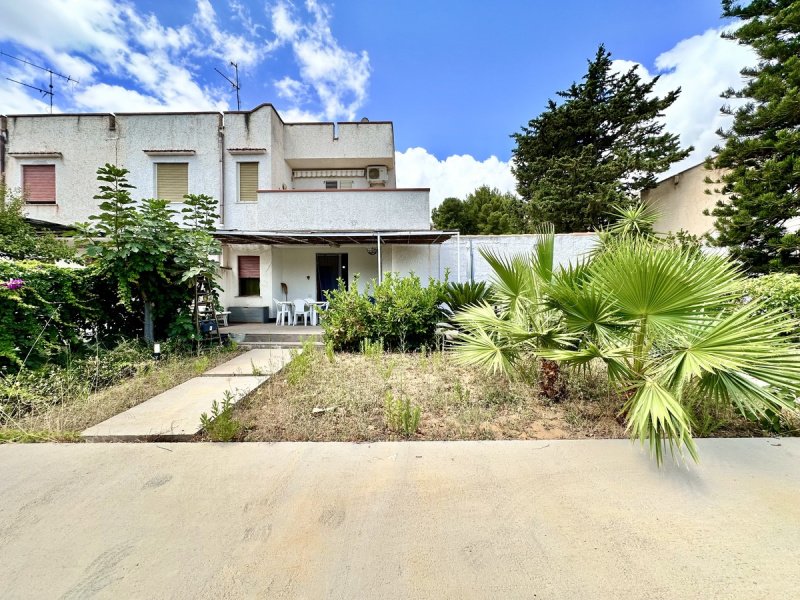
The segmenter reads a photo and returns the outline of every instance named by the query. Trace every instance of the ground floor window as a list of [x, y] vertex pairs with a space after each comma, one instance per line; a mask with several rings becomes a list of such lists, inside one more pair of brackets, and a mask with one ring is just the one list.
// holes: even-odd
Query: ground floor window
[[238, 256], [238, 263], [239, 296], [260, 296], [260, 256]]

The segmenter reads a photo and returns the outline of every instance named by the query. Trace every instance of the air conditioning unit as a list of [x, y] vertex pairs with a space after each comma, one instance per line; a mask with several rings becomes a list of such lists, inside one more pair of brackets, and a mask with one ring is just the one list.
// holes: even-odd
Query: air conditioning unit
[[377, 184], [377, 185], [384, 184], [388, 181], [388, 169], [384, 166], [368, 166], [366, 170], [367, 180], [370, 185]]

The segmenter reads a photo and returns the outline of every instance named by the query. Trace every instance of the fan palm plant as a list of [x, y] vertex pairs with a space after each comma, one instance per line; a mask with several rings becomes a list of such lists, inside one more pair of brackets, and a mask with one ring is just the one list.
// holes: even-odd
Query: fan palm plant
[[[464, 330], [458, 351], [462, 361], [509, 373], [521, 361], [536, 357], [576, 367], [599, 361], [605, 364], [609, 378], [626, 400], [621, 408], [632, 438], [648, 443], [659, 464], [663, 459], [664, 449], [686, 451], [697, 461], [697, 452], [692, 437], [692, 417], [687, 407], [691, 398], [701, 397], [705, 403], [727, 403], [747, 416], [766, 417], [798, 409], [796, 397], [800, 384], [800, 354], [796, 345], [784, 334], [797, 326], [782, 314], [766, 311], [754, 302], [743, 307], [738, 301], [743, 276], [738, 267], [723, 257], [706, 255], [668, 245], [654, 237], [623, 234], [605, 242], [602, 250], [583, 263], [553, 272], [551, 263], [550, 276], [540, 268], [541, 247], [553, 244], [553, 235], [541, 235], [531, 259], [486, 256], [495, 272], [493, 292], [497, 308], [486, 305], [466, 310], [455, 318]], [[510, 301], [516, 289], [523, 300]]]

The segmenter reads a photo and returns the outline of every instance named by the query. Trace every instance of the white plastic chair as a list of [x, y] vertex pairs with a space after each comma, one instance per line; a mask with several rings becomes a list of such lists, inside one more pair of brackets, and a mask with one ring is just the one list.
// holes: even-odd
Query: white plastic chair
[[310, 309], [305, 300], [301, 299], [295, 299], [293, 303], [294, 307], [293, 325], [297, 325], [298, 318], [301, 316], [303, 317], [304, 325], [308, 325], [308, 319], [310, 316]]
[[283, 302], [273, 298], [276, 305], [277, 310], [276, 317], [276, 324], [279, 325], [289, 324], [291, 320], [291, 315], [290, 304], [286, 302]]

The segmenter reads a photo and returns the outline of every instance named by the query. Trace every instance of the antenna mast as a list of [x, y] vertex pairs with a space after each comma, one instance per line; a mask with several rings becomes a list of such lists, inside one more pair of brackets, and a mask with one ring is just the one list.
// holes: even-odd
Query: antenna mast
[[50, 69], [33, 63], [21, 58], [0, 51], [0, 55], [5, 56], [41, 70], [47, 72], [49, 76], [49, 85], [47, 90], [31, 85], [6, 77], [6, 79], [13, 82], [38, 91], [44, 96], [49, 96], [50, 114], [52, 114], [53, 108], [54, 87], [53, 80], [53, 76], [59, 77], [69, 82], [80, 83], [70, 76], [61, 74]]
[[230, 65], [234, 67], [235, 71], [235, 80], [233, 80], [224, 73], [215, 67], [215, 71], [228, 81], [236, 92], [237, 106], [237, 110], [241, 110], [240, 107], [240, 89], [238, 68], [238, 64], [230, 60]]

